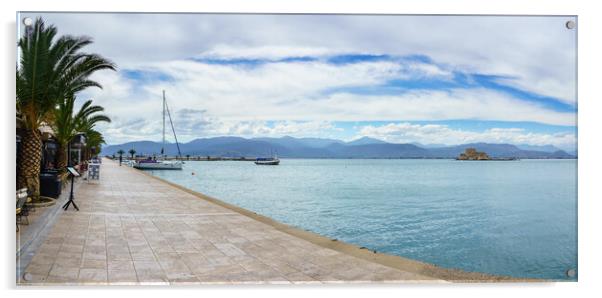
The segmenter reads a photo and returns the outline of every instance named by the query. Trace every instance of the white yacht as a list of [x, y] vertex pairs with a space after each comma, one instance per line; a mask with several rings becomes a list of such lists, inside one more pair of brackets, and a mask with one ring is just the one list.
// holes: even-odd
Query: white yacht
[[136, 162], [133, 167], [138, 169], [149, 170], [182, 170], [182, 165], [183, 165], [182, 161], [155, 160], [149, 159], [151, 160], [141, 160]]

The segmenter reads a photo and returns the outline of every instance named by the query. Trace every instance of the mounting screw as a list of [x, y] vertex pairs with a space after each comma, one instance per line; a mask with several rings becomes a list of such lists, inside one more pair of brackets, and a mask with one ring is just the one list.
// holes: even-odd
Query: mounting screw
[[22, 20], [24, 21], [22, 21], [25, 26], [28, 27], [33, 25], [33, 20], [31, 18], [27, 17]]
[[576, 25], [574, 21], [570, 20], [571, 21], [567, 21], [565, 24], [566, 28], [569, 29], [574, 29]]
[[576, 276], [576, 270], [574, 269], [570, 269], [566, 271], [566, 275], [569, 277], [571, 277], [571, 278]]

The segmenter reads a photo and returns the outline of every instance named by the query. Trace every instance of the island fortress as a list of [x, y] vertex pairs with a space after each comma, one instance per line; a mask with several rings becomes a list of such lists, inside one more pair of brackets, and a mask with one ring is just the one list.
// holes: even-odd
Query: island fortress
[[462, 153], [455, 159], [460, 160], [490, 160], [491, 158], [484, 152], [479, 152], [474, 148], [467, 148], [464, 153]]

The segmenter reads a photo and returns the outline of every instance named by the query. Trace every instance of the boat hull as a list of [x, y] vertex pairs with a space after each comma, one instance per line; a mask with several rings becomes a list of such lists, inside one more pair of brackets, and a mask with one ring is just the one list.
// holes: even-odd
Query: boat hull
[[255, 164], [258, 165], [279, 165], [280, 160], [272, 160], [268, 161], [255, 161]]
[[160, 162], [152, 163], [148, 162], [150, 163], [136, 163], [133, 167], [137, 169], [144, 170], [182, 170], [182, 163], [180, 162]]

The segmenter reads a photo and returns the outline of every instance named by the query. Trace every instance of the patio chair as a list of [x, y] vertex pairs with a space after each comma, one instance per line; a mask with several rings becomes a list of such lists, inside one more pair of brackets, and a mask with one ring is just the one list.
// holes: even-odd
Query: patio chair
[[[16, 192], [16, 201], [17, 231], [19, 231], [19, 224], [21, 224], [28, 225], [29, 223], [28, 219], [29, 211], [27, 207], [24, 205], [26, 204], [28, 199], [30, 199], [26, 191], [20, 190]], [[25, 220], [22, 219], [24, 218]]]
[[26, 193], [27, 197], [27, 200], [25, 205], [28, 210], [28, 212], [35, 212], [36, 210], [35, 206], [33, 203], [33, 195], [32, 197], [33, 192], [27, 188], [23, 188], [23, 192]]

